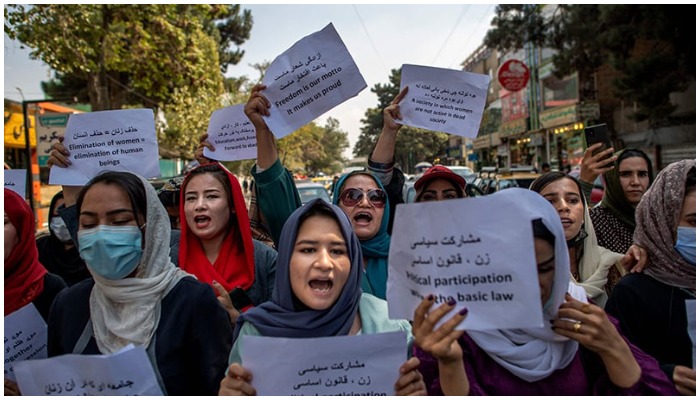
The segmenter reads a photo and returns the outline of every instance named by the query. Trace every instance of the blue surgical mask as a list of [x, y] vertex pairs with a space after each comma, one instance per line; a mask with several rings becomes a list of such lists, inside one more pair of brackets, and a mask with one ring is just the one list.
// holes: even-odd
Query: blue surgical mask
[[696, 239], [695, 228], [691, 227], [677, 227], [677, 240], [675, 246], [675, 248], [677, 251], [685, 260], [694, 265], [696, 264]]
[[136, 226], [112, 226], [100, 225], [95, 228], [87, 229], [78, 231], [78, 238], [80, 255], [85, 261], [90, 270], [101, 277], [111, 280], [123, 279], [136, 269], [141, 258], [142, 252], [141, 244], [142, 240], [141, 230]]
[[62, 218], [57, 216], [58, 217], [52, 217], [50, 221], [49, 227], [51, 231], [62, 243], [71, 243], [71, 238], [70, 233], [65, 223]]

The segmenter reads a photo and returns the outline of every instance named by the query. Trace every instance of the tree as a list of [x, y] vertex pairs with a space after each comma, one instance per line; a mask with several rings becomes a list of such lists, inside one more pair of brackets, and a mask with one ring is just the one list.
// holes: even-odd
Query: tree
[[487, 46], [504, 51], [522, 48], [527, 41], [541, 47], [550, 47], [558, 51], [553, 60], [556, 75], [560, 77], [578, 71], [581, 84], [581, 98], [585, 100], [595, 96], [593, 76], [597, 69], [608, 63], [620, 73], [620, 77], [613, 83], [617, 93], [623, 98], [637, 103], [638, 110], [633, 117], [637, 121], [649, 119], [651, 126], [666, 125], [675, 109], [670, 100], [670, 93], [685, 91], [695, 77], [695, 5], [641, 5], [613, 4], [607, 5], [558, 5], [554, 12], [546, 14], [544, 6], [512, 5], [499, 5], [491, 24], [495, 27], [489, 31], [485, 40]]
[[[404, 125], [398, 133], [395, 151], [395, 159], [401, 166], [404, 171], [411, 171], [415, 163], [422, 161], [428, 161], [432, 162], [435, 158], [444, 155], [448, 141], [448, 134], [410, 127]], [[392, 69], [388, 84], [377, 84], [370, 90], [378, 96], [378, 108], [370, 108], [365, 113], [365, 118], [361, 121], [363, 125], [360, 136], [355, 144], [353, 151], [355, 157], [367, 157], [372, 152], [381, 132], [383, 125], [383, 109], [388, 106], [400, 90], [400, 70]]]

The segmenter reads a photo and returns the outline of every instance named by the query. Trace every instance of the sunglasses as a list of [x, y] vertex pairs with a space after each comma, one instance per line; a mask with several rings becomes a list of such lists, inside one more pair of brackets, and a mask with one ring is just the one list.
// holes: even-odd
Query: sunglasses
[[347, 188], [341, 193], [340, 198], [342, 204], [348, 207], [353, 207], [357, 205], [366, 197], [371, 205], [376, 208], [383, 208], [386, 202], [386, 195], [384, 191], [380, 189], [372, 189], [364, 193], [361, 189], [355, 188]]

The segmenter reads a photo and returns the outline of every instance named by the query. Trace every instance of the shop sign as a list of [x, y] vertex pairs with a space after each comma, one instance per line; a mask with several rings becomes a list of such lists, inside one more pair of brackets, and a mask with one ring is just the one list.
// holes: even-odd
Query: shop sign
[[573, 123], [577, 121], [577, 105], [572, 105], [545, 111], [540, 113], [540, 124], [542, 128], [549, 128], [562, 125]]
[[473, 140], [473, 148], [476, 149], [489, 148], [491, 145], [491, 135], [485, 135], [487, 136], [478, 137], [474, 139]]
[[600, 104], [597, 102], [592, 102], [590, 103], [586, 103], [579, 105], [578, 110], [579, 116], [579, 120], [584, 121], [598, 120], [600, 117]]
[[501, 87], [509, 91], [518, 91], [526, 87], [529, 80], [530, 74], [528, 67], [521, 61], [516, 59], [510, 59], [505, 62], [499, 67], [497, 75]]
[[508, 142], [504, 144], [498, 146], [498, 156], [507, 156], [510, 154], [510, 150]]
[[521, 118], [516, 120], [504, 122], [499, 129], [499, 133], [502, 137], [506, 137], [511, 136], [522, 133], [528, 130], [527, 123], [529, 118]]
[[462, 146], [455, 146], [451, 147], [448, 147], [446, 152], [448, 158], [462, 158]]
[[45, 167], [50, 156], [51, 148], [54, 143], [59, 141], [59, 137], [63, 137], [64, 135], [70, 113], [52, 113], [38, 116], [38, 123], [36, 129], [38, 162], [40, 167]]

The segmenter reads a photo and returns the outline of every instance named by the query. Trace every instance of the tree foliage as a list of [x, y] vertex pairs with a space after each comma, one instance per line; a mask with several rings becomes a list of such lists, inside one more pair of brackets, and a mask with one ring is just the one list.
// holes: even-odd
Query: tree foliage
[[[395, 161], [399, 163], [404, 171], [411, 171], [416, 163], [423, 161], [431, 162], [437, 157], [444, 156], [448, 141], [448, 134], [415, 128], [407, 126], [403, 126], [398, 133], [395, 150]], [[370, 90], [378, 96], [378, 106], [367, 110], [362, 121], [363, 125], [360, 136], [355, 144], [353, 151], [355, 157], [367, 157], [373, 151], [383, 126], [383, 109], [388, 106], [400, 91], [400, 70], [392, 69], [388, 84], [377, 84]]]
[[578, 71], [581, 83], [581, 99], [594, 98], [593, 73], [607, 62], [621, 74], [614, 83], [617, 94], [623, 98], [637, 103], [638, 111], [633, 117], [637, 120], [649, 119], [652, 126], [664, 125], [675, 110], [669, 94], [686, 90], [695, 77], [695, 5], [644, 5], [638, 4], [558, 5], [554, 12], [546, 12], [544, 6], [508, 5], [503, 4], [496, 7], [496, 15], [491, 23], [494, 28], [489, 31], [485, 40], [487, 46], [505, 51], [521, 48], [528, 42], [558, 50], [553, 59], [555, 73], [560, 77]]

